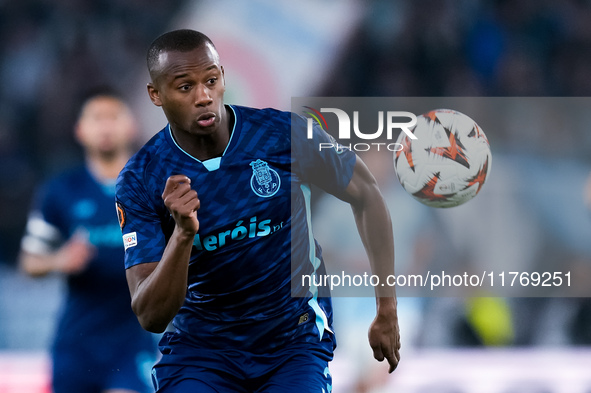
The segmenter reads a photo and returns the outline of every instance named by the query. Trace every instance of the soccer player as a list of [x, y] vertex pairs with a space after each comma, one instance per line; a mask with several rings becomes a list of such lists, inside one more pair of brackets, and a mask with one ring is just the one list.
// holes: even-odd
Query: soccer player
[[[351, 204], [374, 273], [383, 278], [393, 272], [394, 252], [390, 217], [373, 177], [352, 151], [318, 151], [318, 142], [331, 142], [328, 135], [315, 126], [313, 142], [306, 139], [306, 119], [273, 109], [258, 109], [224, 104], [225, 77], [216, 48], [207, 36], [192, 30], [177, 30], [160, 35], [150, 46], [147, 59], [151, 80], [147, 87], [152, 102], [163, 109], [169, 124], [153, 137], [127, 164], [117, 180], [117, 205], [121, 213], [127, 277], [132, 297], [132, 307], [144, 329], [161, 333], [173, 319], [174, 329], [165, 333], [160, 343], [161, 359], [151, 371], [157, 392], [330, 392], [332, 380], [328, 368], [336, 343], [331, 325], [332, 315], [330, 297], [318, 296], [318, 287], [300, 288], [292, 275], [324, 273], [320, 246], [314, 240], [310, 226], [310, 184], [315, 184]], [[391, 373], [398, 365], [400, 344], [394, 290], [386, 287], [377, 297], [377, 315], [369, 330], [369, 340], [377, 360], [388, 359]], [[292, 126], [302, 132], [291, 132]]]
[[141, 393], [150, 391], [150, 379], [149, 366], [155, 361], [154, 340], [139, 324], [130, 307], [130, 297], [125, 276], [122, 270], [124, 253], [119, 226], [113, 208], [115, 204], [115, 179], [132, 153], [137, 133], [134, 119], [127, 105], [112, 90], [101, 89], [94, 92], [82, 104], [74, 134], [85, 151], [86, 165], [66, 172], [47, 182], [38, 192], [27, 225], [21, 248], [20, 263], [23, 270], [33, 276], [42, 276], [52, 272], [67, 274], [67, 294], [52, 348], [53, 388], [55, 393]]

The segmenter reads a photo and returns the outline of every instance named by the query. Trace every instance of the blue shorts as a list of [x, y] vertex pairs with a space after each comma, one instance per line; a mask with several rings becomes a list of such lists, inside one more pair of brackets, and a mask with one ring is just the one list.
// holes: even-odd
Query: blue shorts
[[[309, 393], [329, 393], [332, 389], [332, 379], [327, 364], [332, 358], [332, 338], [328, 333], [322, 343], [304, 345], [292, 348], [285, 348], [270, 354], [257, 354], [236, 350], [219, 350], [198, 348], [180, 345], [174, 337], [177, 333], [166, 333], [161, 341], [162, 359], [153, 367], [152, 378], [157, 393], [187, 393], [191, 392], [210, 393], [250, 393], [254, 392], [259, 393]], [[173, 340], [177, 343], [173, 346], [165, 345]]]
[[98, 393], [111, 389], [126, 389], [141, 393], [153, 392], [149, 384], [150, 378], [149, 371], [156, 358], [154, 352], [148, 351], [131, 350], [127, 351], [123, 348], [119, 348], [108, 356], [104, 354], [98, 357], [96, 352], [82, 346], [70, 347], [54, 348], [52, 358], [52, 384], [54, 393], [76, 393], [80, 392], [91, 393]]

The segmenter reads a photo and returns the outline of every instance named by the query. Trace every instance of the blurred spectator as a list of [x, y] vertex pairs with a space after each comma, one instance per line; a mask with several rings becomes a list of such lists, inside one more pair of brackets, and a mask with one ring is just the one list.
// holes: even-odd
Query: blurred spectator
[[322, 96], [468, 96], [472, 95], [493, 96], [588, 96], [591, 92], [591, 77], [587, 71], [591, 62], [591, 29], [588, 22], [591, 11], [591, 5], [581, 1], [555, 1], [509, 0], [451, 1], [427, 0], [392, 2], [385, 0], [368, 1], [363, 18], [325, 84], [317, 93]]

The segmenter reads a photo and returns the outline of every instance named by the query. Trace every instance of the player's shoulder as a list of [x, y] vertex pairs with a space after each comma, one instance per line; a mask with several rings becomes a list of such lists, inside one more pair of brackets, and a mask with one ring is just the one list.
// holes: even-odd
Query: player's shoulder
[[281, 110], [273, 108], [256, 108], [237, 105], [231, 105], [242, 124], [248, 124], [281, 130], [289, 130], [291, 126], [291, 112]]
[[36, 188], [34, 205], [43, 206], [51, 206], [53, 207], [69, 203], [80, 194], [87, 184], [89, 175], [87, 169], [83, 166], [76, 166], [51, 174], [38, 184]]
[[165, 133], [166, 127], [158, 132], [135, 153], [128, 161], [119, 175], [117, 182], [119, 185], [124, 178], [128, 180], [133, 179], [140, 180], [148, 168], [158, 161], [158, 158], [165, 156], [168, 154], [165, 150], [170, 149], [166, 141]]
[[253, 121], [262, 120], [268, 120], [268, 119], [280, 121], [285, 120], [285, 118], [289, 118], [290, 112], [284, 111], [274, 108], [269, 107], [265, 108], [258, 108], [239, 105], [232, 104], [231, 107], [236, 111], [243, 115], [246, 118], [248, 118]]
[[80, 165], [74, 167], [63, 170], [51, 176], [43, 182], [42, 187], [47, 189], [54, 190], [60, 190], [64, 191], [71, 187], [79, 187], [88, 179], [89, 175], [88, 171], [85, 166]]
[[239, 140], [235, 143], [240, 145], [244, 151], [251, 155], [271, 155], [285, 153], [290, 150], [291, 140], [291, 130], [290, 113], [273, 108], [263, 108], [263, 109], [240, 106], [232, 106], [236, 117], [235, 129], [238, 130]]

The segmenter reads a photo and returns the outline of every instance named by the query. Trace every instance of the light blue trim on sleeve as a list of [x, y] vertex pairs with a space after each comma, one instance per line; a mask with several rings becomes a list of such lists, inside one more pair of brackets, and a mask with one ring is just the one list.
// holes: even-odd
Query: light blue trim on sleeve
[[312, 298], [307, 302], [314, 311], [316, 316], [315, 322], [319, 332], [319, 340], [322, 340], [324, 330], [327, 330], [332, 333], [332, 332], [328, 325], [328, 321], [325, 313], [319, 305], [317, 300], [318, 294], [318, 289], [315, 283], [315, 278], [316, 272], [322, 261], [316, 256], [315, 249], [315, 243], [312, 230], [311, 213], [311, 191], [309, 186], [305, 184], [301, 184], [300, 187], [304, 197], [306, 213], [306, 219], [308, 228], [309, 246], [309, 259], [314, 269], [311, 275], [311, 282], [310, 291], [312, 294]]

